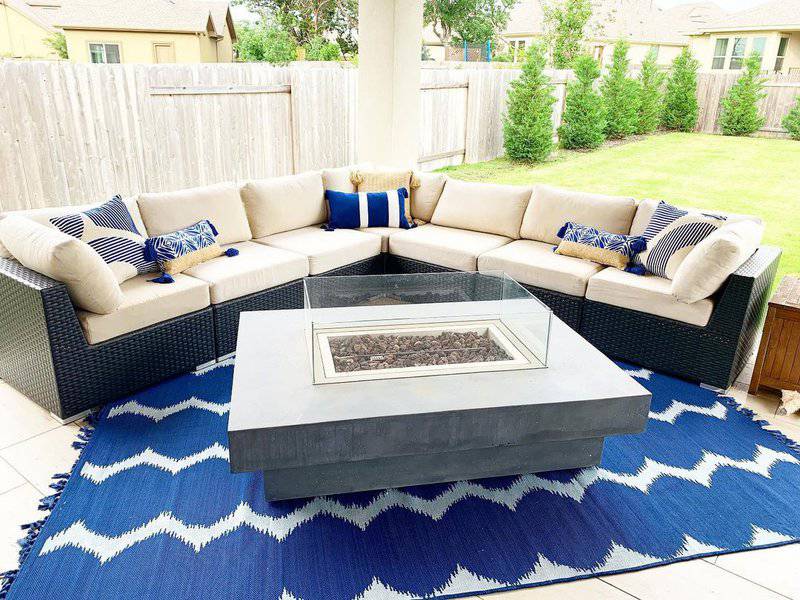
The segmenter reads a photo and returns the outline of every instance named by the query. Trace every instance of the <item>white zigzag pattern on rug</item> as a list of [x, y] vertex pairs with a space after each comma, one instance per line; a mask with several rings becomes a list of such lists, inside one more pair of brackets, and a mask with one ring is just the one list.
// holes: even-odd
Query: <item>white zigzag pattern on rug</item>
[[214, 459], [229, 460], [229, 452], [226, 447], [218, 443], [214, 444], [196, 453], [178, 459], [161, 454], [148, 447], [143, 451], [123, 460], [118, 461], [108, 465], [96, 465], [90, 462], [85, 462], [79, 474], [94, 483], [99, 484], [119, 473], [141, 466], [151, 466], [175, 475], [183, 470], [205, 461]]
[[135, 400], [126, 402], [118, 406], [113, 407], [109, 412], [107, 418], [114, 418], [124, 414], [131, 414], [146, 417], [156, 422], [160, 421], [179, 412], [189, 409], [200, 409], [215, 413], [220, 416], [224, 415], [229, 411], [230, 403], [216, 403], [203, 400], [193, 396], [191, 398], [165, 407], [155, 407], [144, 405]]
[[701, 407], [694, 405], [688, 404], [675, 400], [667, 408], [660, 412], [650, 412], [648, 418], [674, 424], [681, 415], [685, 413], [693, 413], [716, 418], [721, 420], [725, 420], [727, 416], [727, 409], [722, 403], [716, 402], [712, 407]]
[[[148, 447], [143, 451], [125, 459], [106, 465], [98, 465], [88, 462], [82, 467], [80, 474], [91, 481], [98, 484], [121, 472], [141, 466], [151, 466], [175, 475], [183, 470], [211, 459], [229, 460], [228, 449], [217, 442], [208, 448], [181, 458], [175, 458], [164, 455]], [[727, 408], [717, 401], [712, 407], [699, 407], [674, 400], [670, 406], [660, 412], [650, 412], [648, 418], [673, 424], [683, 413], [694, 413], [708, 416], [723, 420], [727, 418]], [[149, 417], [157, 421], [167, 416], [166, 411], [179, 411], [190, 407], [187, 403], [181, 403], [164, 409], [147, 408]], [[202, 408], [224, 414], [223, 405], [215, 405], [211, 409], [197, 404], [201, 402], [193, 398], [192, 408]], [[140, 405], [128, 407], [130, 412], [140, 414], [143, 409]], [[161, 411], [156, 414], [151, 413], [156, 410]]]
[[756, 445], [755, 459], [751, 460], [738, 460], [712, 453], [705, 453], [700, 461], [691, 469], [665, 465], [647, 458], [636, 474], [615, 473], [599, 468], [584, 469], [568, 482], [549, 480], [533, 475], [520, 476], [508, 488], [492, 489], [473, 482], [456, 482], [434, 499], [423, 498], [395, 489], [386, 490], [365, 506], [347, 506], [332, 498], [318, 497], [288, 515], [277, 517], [255, 513], [247, 503], [240, 503], [233, 512], [209, 526], [186, 524], [169, 512], [164, 512], [141, 526], [117, 536], [106, 536], [88, 529], [82, 521], [78, 521], [47, 539], [42, 547], [41, 555], [69, 546], [78, 548], [93, 555], [103, 563], [131, 547], [152, 537], [166, 534], [178, 539], [198, 552], [209, 543], [244, 526], [282, 541], [297, 528], [320, 515], [326, 515], [344, 520], [363, 530], [384, 511], [395, 508], [403, 508], [438, 520], [455, 504], [467, 497], [484, 499], [514, 510], [519, 501], [531, 491], [546, 491], [580, 502], [589, 487], [599, 481], [616, 483], [647, 493], [651, 485], [660, 477], [673, 477], [711, 487], [713, 473], [720, 467], [731, 467], [770, 478], [771, 467], [778, 462], [800, 464], [800, 459], [790, 454]]
[[626, 373], [630, 376], [642, 379], [649, 380], [654, 373], [653, 371], [643, 368], [638, 369], [623, 369], [625, 373]]
[[[422, 598], [432, 598], [440, 596], [494, 591], [516, 586], [526, 586], [544, 582], [548, 582], [592, 576], [596, 573], [614, 571], [641, 567], [663, 561], [663, 559], [629, 549], [613, 542], [605, 557], [593, 569], [578, 569], [551, 561], [541, 553], [537, 555], [532, 568], [518, 580], [507, 582], [481, 576], [459, 565], [456, 568], [443, 586], [428, 593]], [[420, 596], [401, 592], [385, 584], [375, 577], [365, 590], [353, 598], [353, 600], [411, 600]], [[724, 552], [725, 549], [701, 542], [688, 535], [684, 535], [683, 544], [678, 552], [666, 558], [678, 559], [700, 555]], [[778, 533], [752, 526], [751, 546], [767, 545], [784, 541], [789, 542], [791, 538]], [[279, 600], [304, 600], [300, 597], [284, 590]]]

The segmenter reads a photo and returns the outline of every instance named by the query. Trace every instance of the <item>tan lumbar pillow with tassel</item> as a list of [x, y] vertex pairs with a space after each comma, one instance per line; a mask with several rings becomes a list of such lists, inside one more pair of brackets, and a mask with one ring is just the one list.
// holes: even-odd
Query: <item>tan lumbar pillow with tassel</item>
[[357, 192], [383, 192], [387, 190], [392, 190], [400, 188], [405, 188], [409, 193], [405, 206], [405, 215], [408, 222], [412, 223], [411, 208], [411, 191], [420, 185], [417, 178], [411, 170], [356, 170], [351, 173], [351, 181], [356, 187]]

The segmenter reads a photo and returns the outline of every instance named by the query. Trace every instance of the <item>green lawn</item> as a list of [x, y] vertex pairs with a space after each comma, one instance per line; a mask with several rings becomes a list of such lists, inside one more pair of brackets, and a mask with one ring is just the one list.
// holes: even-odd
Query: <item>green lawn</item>
[[443, 169], [448, 175], [465, 180], [518, 184], [545, 183], [578, 190], [664, 200], [682, 206], [759, 215], [766, 224], [764, 243], [783, 247], [779, 275], [800, 272], [800, 141], [760, 138], [736, 138], [711, 135], [670, 133], [587, 153], [560, 151], [553, 160], [538, 166], [521, 165], [504, 159]]

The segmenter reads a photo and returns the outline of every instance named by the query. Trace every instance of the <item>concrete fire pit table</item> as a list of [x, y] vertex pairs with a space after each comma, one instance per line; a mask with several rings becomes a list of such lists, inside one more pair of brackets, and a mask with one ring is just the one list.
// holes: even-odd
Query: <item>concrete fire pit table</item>
[[[228, 432], [232, 472], [263, 471], [266, 499], [275, 500], [591, 466], [599, 463], [605, 436], [643, 432], [646, 425], [651, 394], [555, 316], [546, 315], [547, 328], [540, 328], [541, 314], [532, 326], [525, 310], [517, 313], [517, 297], [488, 302], [474, 293], [485, 282], [446, 277], [421, 281], [439, 291], [449, 290], [441, 302], [423, 293], [420, 304], [395, 294], [359, 299], [358, 310], [332, 302], [328, 327], [320, 334], [309, 323], [319, 316], [306, 309], [241, 313]], [[394, 368], [382, 376], [381, 369], [339, 374], [331, 371], [331, 363], [321, 356], [325, 338], [343, 330], [337, 307], [345, 310], [360, 335], [372, 328], [380, 334], [424, 335], [446, 327], [436, 315], [452, 315], [448, 326], [494, 335], [507, 352], [493, 364], [419, 366], [420, 374]], [[546, 335], [542, 348], [533, 343], [519, 344], [519, 321], [537, 336]], [[506, 312], [494, 332], [477, 316], [495, 315], [501, 301]], [[467, 292], [453, 300], [452, 291]], [[385, 354], [374, 361], [383, 365]]]

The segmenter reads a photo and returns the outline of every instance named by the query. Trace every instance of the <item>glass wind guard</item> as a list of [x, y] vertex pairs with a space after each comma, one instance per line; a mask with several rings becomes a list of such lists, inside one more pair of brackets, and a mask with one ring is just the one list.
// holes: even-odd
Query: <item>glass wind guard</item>
[[500, 272], [474, 273], [473, 272], [306, 278], [304, 288], [306, 332], [314, 383], [327, 383], [517, 369], [541, 368], [546, 366], [551, 311], [517, 282]]

